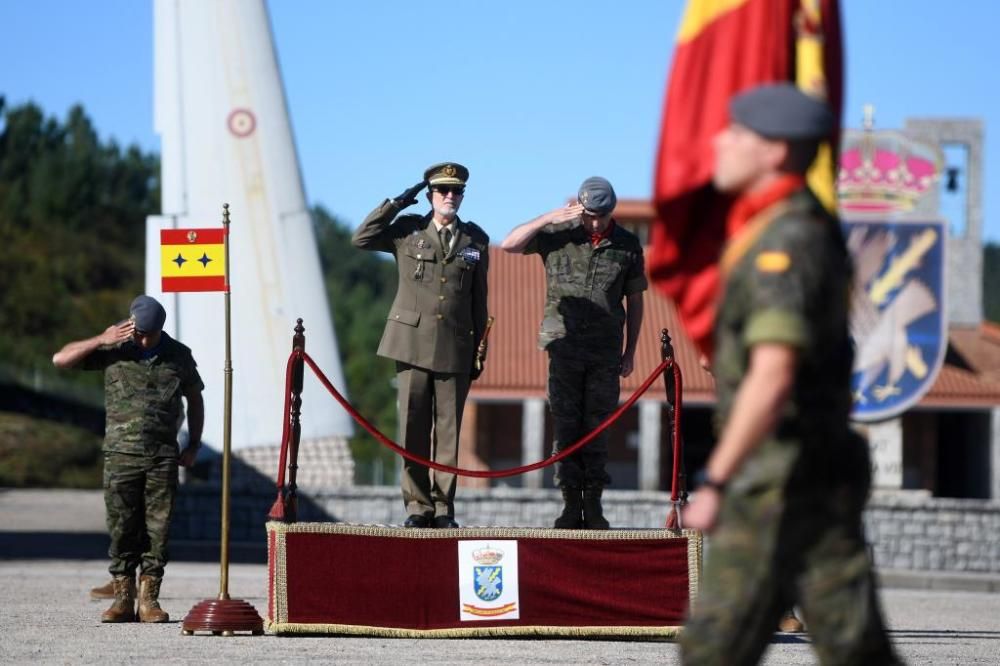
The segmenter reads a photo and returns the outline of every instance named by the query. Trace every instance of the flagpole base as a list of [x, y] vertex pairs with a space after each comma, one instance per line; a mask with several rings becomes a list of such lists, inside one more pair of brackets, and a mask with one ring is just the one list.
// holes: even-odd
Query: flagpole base
[[248, 632], [255, 636], [264, 634], [262, 619], [252, 605], [242, 599], [207, 599], [198, 603], [189, 611], [182, 624], [182, 635], [189, 636], [199, 631], [209, 632], [216, 636], [234, 636], [236, 632]]

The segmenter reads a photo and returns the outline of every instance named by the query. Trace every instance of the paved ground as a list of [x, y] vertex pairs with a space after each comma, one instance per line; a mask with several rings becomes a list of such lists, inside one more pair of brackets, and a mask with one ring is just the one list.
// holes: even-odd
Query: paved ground
[[[420, 640], [371, 638], [243, 636], [231, 637], [181, 636], [179, 622], [194, 603], [218, 594], [219, 567], [216, 563], [177, 561], [170, 564], [161, 599], [173, 622], [163, 625], [101, 625], [99, 615], [108, 603], [88, 600], [88, 587], [106, 581], [105, 561], [63, 554], [92, 549], [102, 530], [101, 507], [75, 493], [0, 493], [0, 581], [3, 603], [0, 615], [0, 663], [105, 663], [167, 662], [408, 663], [465, 664], [480, 662], [523, 664], [678, 664], [677, 646], [668, 642], [583, 640]], [[1000, 664], [1000, 594], [974, 591], [976, 580], [964, 579], [965, 590], [922, 590], [886, 588], [882, 595], [893, 638], [902, 656], [911, 664]], [[257, 564], [233, 564], [230, 569], [231, 596], [248, 600], [261, 612], [265, 610], [266, 568]], [[775, 635], [764, 664], [816, 664], [805, 635]], [[52, 554], [48, 558], [40, 554], [47, 548]]]

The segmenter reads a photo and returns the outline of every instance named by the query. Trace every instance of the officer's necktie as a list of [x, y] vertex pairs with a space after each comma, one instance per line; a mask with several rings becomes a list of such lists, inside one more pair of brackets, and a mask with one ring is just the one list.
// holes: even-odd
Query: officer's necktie
[[452, 233], [449, 227], [446, 227], [442, 230], [441, 235], [442, 247], [445, 255], [449, 254], [452, 237]]

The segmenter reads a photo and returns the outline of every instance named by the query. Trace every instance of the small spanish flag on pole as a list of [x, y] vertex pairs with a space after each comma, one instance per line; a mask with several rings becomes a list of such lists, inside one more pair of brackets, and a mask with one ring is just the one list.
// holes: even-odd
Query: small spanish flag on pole
[[231, 356], [231, 298], [229, 278], [229, 230], [230, 222], [229, 203], [223, 205], [223, 228], [161, 230], [161, 264], [162, 292], [224, 292], [225, 331], [224, 405], [221, 508], [220, 579], [219, 596], [215, 599], [206, 599], [196, 604], [182, 622], [182, 635], [193, 635], [197, 630], [210, 631], [215, 635], [233, 635], [233, 631], [249, 631], [254, 635], [263, 634], [262, 620], [252, 605], [242, 599], [230, 599], [228, 585], [229, 575], [231, 444], [233, 370]]
[[218, 228], [178, 229], [165, 229], [160, 231], [161, 247], [161, 276], [163, 292], [212, 292], [229, 290], [226, 274], [226, 244], [228, 240], [228, 227]]

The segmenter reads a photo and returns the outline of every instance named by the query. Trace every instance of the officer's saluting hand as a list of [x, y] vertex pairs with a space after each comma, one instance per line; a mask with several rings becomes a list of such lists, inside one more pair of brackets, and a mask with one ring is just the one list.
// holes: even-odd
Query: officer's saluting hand
[[427, 186], [427, 180], [421, 180], [421, 181], [405, 190], [392, 201], [401, 209], [403, 209], [418, 203], [417, 194]]

